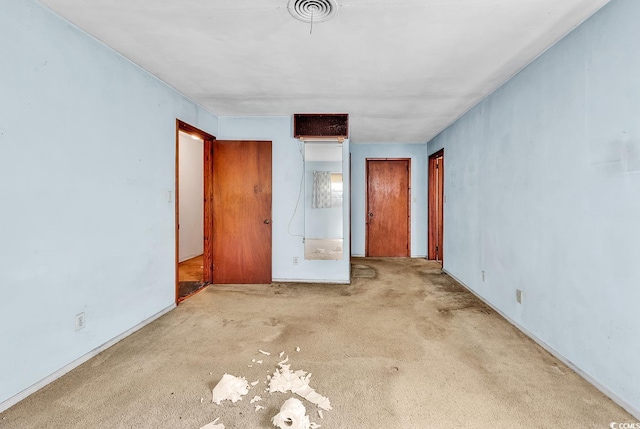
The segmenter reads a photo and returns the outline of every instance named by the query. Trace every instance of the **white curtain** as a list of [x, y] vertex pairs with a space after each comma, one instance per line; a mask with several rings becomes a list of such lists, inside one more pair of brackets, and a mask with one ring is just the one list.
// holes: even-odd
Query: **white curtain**
[[313, 183], [312, 204], [312, 208], [329, 208], [332, 206], [331, 193], [331, 171], [313, 171], [314, 180]]

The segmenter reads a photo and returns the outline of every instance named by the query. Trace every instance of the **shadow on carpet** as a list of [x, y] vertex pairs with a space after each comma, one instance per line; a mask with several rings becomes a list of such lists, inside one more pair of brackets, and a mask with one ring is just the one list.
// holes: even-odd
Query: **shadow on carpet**
[[180, 281], [178, 284], [178, 299], [181, 300], [191, 295], [209, 284], [205, 282], [195, 281]]

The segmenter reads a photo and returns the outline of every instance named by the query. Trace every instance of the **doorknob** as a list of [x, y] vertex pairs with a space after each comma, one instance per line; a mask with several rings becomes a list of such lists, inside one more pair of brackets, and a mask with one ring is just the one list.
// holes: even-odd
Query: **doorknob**
[[265, 225], [266, 224], [270, 224], [271, 221], [269, 219], [265, 219], [267, 220], [264, 220]]
[[374, 216], [373, 213], [368, 213], [369, 218], [370, 217], [373, 217]]

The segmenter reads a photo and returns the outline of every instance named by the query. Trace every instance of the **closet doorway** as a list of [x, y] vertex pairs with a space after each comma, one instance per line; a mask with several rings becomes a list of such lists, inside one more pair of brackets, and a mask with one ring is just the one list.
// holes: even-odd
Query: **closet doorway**
[[211, 191], [207, 178], [211, 175], [211, 153], [215, 137], [183, 122], [178, 120], [176, 130], [176, 193], [175, 202], [176, 208], [175, 225], [176, 247], [176, 304], [201, 290], [212, 281], [212, 262], [209, 239], [211, 235], [211, 209], [207, 207], [208, 195]]
[[444, 207], [444, 150], [440, 150], [429, 157], [428, 174], [429, 187], [428, 188], [428, 254], [428, 259], [443, 262], [444, 245], [443, 242], [443, 227], [444, 219], [443, 215]]

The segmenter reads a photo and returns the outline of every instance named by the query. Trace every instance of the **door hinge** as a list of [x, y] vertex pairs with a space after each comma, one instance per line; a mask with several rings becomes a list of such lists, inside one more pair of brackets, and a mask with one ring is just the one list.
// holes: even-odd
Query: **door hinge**
[[436, 244], [435, 249], [437, 253], [439, 250], [439, 248]]

